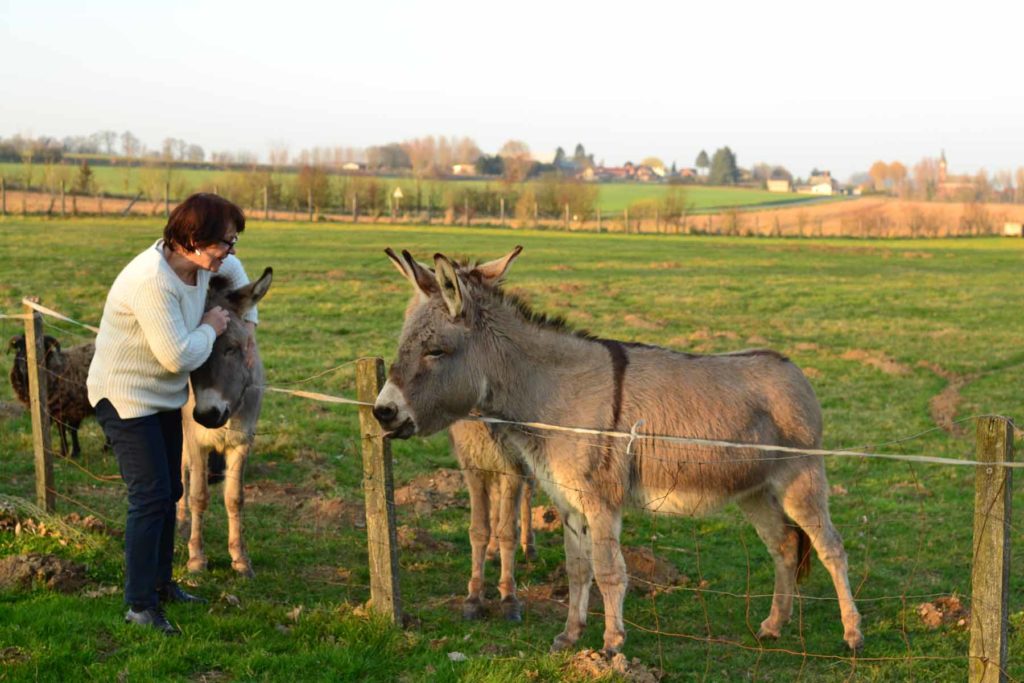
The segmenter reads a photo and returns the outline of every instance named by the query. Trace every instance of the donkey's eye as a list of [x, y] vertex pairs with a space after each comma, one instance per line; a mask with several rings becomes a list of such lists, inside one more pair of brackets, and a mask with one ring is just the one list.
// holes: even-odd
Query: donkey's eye
[[430, 358], [438, 358], [447, 354], [443, 349], [435, 348], [427, 351], [423, 356]]

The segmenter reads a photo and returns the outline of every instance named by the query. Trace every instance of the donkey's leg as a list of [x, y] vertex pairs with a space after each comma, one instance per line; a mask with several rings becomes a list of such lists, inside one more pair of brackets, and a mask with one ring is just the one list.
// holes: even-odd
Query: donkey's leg
[[833, 525], [829, 514], [826, 482], [823, 466], [820, 461], [803, 470], [786, 488], [781, 500], [785, 513], [807, 533], [816, 552], [832, 578], [838, 598], [844, 630], [844, 639], [850, 648], [856, 650], [863, 646], [863, 636], [860, 629], [860, 616], [853, 599], [848, 577], [848, 561], [841, 537]]
[[493, 562], [500, 563], [498, 530], [501, 523], [501, 507], [502, 487], [501, 480], [504, 476], [494, 473], [484, 474], [489, 500], [488, 509], [490, 534], [486, 548], [486, 559]]
[[492, 529], [492, 537], [496, 535], [498, 539], [501, 562], [501, 573], [498, 586], [501, 597], [501, 610], [506, 620], [517, 622], [522, 620], [522, 605], [516, 595], [515, 563], [519, 532], [518, 525], [518, 517], [523, 484], [522, 480], [515, 472], [499, 477], [500, 493], [500, 511], [497, 530]]
[[624, 645], [626, 636], [623, 619], [623, 605], [628, 582], [627, 568], [620, 547], [621, 522], [622, 518], [621, 511], [604, 507], [588, 511], [588, 519], [591, 535], [594, 575], [603, 598], [605, 617], [605, 624], [603, 652], [608, 656], [617, 653]]
[[68, 429], [70, 433], [71, 441], [71, 452], [70, 454], [71, 458], [76, 459], [80, 457], [81, 451], [78, 432], [79, 428], [79, 424], [69, 424]]
[[203, 536], [204, 515], [209, 503], [209, 487], [207, 479], [207, 453], [194, 440], [186, 436], [183, 448], [183, 460], [188, 459], [189, 479], [189, 506], [191, 510], [191, 527], [189, 543], [189, 558], [187, 567], [190, 572], [199, 572], [205, 570], [207, 566], [207, 560], [204, 549]]
[[796, 528], [789, 524], [781, 505], [772, 492], [764, 490], [738, 501], [739, 506], [756, 530], [758, 535], [765, 545], [775, 564], [775, 585], [770, 615], [761, 623], [757, 638], [778, 638], [782, 628], [790, 619], [796, 582], [800, 533]]
[[468, 586], [468, 594], [463, 604], [463, 618], [468, 619], [477, 619], [483, 615], [482, 596], [484, 583], [483, 579], [487, 546], [491, 536], [490, 517], [490, 496], [485, 474], [478, 471], [472, 467], [464, 466], [463, 473], [470, 497], [470, 522], [469, 535], [471, 547], [471, 576]]
[[189, 452], [187, 447], [183, 446], [183, 456], [181, 460], [181, 477], [183, 488], [183, 494], [177, 503], [176, 510], [176, 517], [179, 530], [179, 533], [185, 533], [188, 519], [188, 498], [190, 494], [189, 477]]
[[535, 559], [537, 555], [534, 531], [532, 525], [532, 503], [535, 485], [535, 481], [532, 475], [527, 475], [526, 467], [520, 467], [519, 476], [523, 482], [523, 489], [520, 506], [520, 524], [521, 546], [525, 556], [529, 560]]
[[559, 512], [563, 520], [564, 542], [566, 558], [565, 563], [569, 589], [569, 602], [566, 628], [554, 639], [551, 650], [560, 651], [574, 646], [580, 637], [586, 624], [590, 589], [593, 578], [590, 532], [585, 518], [581, 513], [560, 508]]
[[229, 537], [228, 542], [229, 553], [232, 559], [232, 569], [243, 576], [251, 578], [254, 574], [244, 538], [243, 510], [244, 504], [244, 470], [250, 448], [249, 444], [231, 447], [226, 454], [226, 464], [224, 484], [224, 500], [227, 512]]

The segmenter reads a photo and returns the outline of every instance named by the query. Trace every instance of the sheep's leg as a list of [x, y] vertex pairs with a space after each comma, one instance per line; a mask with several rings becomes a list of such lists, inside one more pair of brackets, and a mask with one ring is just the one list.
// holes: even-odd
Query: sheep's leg
[[492, 529], [491, 537], [497, 537], [500, 551], [501, 571], [498, 587], [501, 598], [502, 613], [507, 620], [517, 622], [522, 621], [522, 605], [516, 594], [515, 569], [515, 558], [518, 540], [518, 517], [523, 484], [522, 480], [515, 472], [500, 477], [496, 488], [500, 488], [499, 511], [499, 523], [497, 529]]
[[560, 508], [559, 513], [563, 519], [564, 541], [566, 560], [566, 569], [569, 587], [569, 602], [567, 619], [565, 628], [554, 640], [551, 647], [552, 652], [572, 648], [581, 636], [586, 623], [590, 589], [593, 578], [593, 568], [591, 554], [591, 540], [585, 517], [577, 512]]
[[255, 576], [244, 539], [243, 517], [244, 497], [244, 470], [250, 448], [248, 444], [230, 449], [226, 456], [226, 465], [224, 487], [224, 497], [228, 520], [229, 542], [229, 550], [232, 560], [232, 568], [241, 575], [248, 577]]
[[490, 496], [485, 475], [470, 467], [463, 467], [463, 473], [470, 498], [471, 516], [469, 534], [471, 549], [471, 576], [468, 586], [468, 593], [463, 605], [463, 617], [467, 619], [477, 619], [483, 615], [483, 599], [484, 576], [487, 546], [492, 533], [490, 526]]

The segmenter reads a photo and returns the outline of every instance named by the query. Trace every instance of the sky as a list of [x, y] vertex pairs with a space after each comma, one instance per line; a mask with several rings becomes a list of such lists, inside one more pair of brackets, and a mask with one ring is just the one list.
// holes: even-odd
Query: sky
[[368, 146], [428, 135], [470, 136], [489, 154], [511, 139], [524, 140], [534, 153], [548, 156], [560, 145], [571, 154], [578, 142], [608, 166], [653, 156], [690, 167], [699, 152], [729, 145], [742, 167], [761, 162], [782, 165], [801, 177], [817, 166], [844, 180], [879, 159], [907, 164], [945, 152], [953, 174], [1024, 167], [1023, 5], [986, 0], [952, 3], [859, 0], [854, 2], [538, 2], [364, 0], [360, 2], [193, 2], [0, 0], [0, 135], [86, 135], [101, 129], [130, 130], [150, 148], [173, 136], [212, 150], [249, 150], [265, 159], [271, 146], [286, 145], [293, 153], [311, 146]]

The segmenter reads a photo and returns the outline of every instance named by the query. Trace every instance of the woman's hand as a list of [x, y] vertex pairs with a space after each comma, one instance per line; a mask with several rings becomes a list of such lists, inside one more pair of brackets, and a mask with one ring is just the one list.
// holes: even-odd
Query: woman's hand
[[201, 320], [201, 324], [208, 324], [214, 329], [217, 336], [220, 336], [226, 329], [230, 319], [228, 312], [220, 306], [215, 306], [204, 314]]
[[249, 334], [247, 338], [245, 352], [245, 360], [247, 367], [251, 369], [255, 365], [256, 359], [255, 324], [247, 320], [245, 324]]

